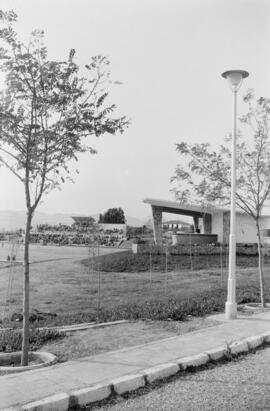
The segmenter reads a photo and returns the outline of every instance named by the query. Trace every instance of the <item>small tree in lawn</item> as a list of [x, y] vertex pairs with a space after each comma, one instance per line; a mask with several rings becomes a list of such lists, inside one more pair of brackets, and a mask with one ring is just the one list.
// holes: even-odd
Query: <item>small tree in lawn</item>
[[19, 41], [13, 26], [17, 16], [12, 12], [0, 12], [1, 29], [0, 38], [3, 46], [0, 50], [1, 69], [6, 75], [6, 87], [0, 96], [0, 118], [1, 122], [0, 145], [0, 163], [8, 168], [21, 182], [24, 186], [27, 215], [25, 231], [24, 260], [23, 328], [22, 365], [27, 365], [29, 344], [29, 242], [31, 222], [35, 211], [44, 194], [61, 185], [69, 175], [69, 160], [77, 160], [77, 155], [84, 152], [95, 153], [93, 149], [84, 143], [85, 138], [91, 135], [99, 136], [105, 133], [123, 132], [127, 124], [126, 117], [116, 118], [112, 117], [115, 105], [104, 106], [108, 92], [104, 89], [109, 83], [108, 60], [101, 56], [93, 57], [85, 68], [86, 75], [82, 77], [79, 73], [79, 68], [74, 59], [75, 51], [70, 51], [67, 61], [53, 61], [47, 58], [47, 50], [43, 43], [43, 31], [33, 31], [27, 46]]
[[[256, 227], [258, 244], [258, 263], [261, 299], [261, 304], [265, 307], [264, 288], [264, 281], [262, 261], [262, 244], [260, 220], [263, 207], [267, 205], [270, 198], [270, 99], [261, 97], [256, 102], [252, 91], [248, 91], [243, 101], [248, 105], [247, 114], [240, 118], [241, 122], [245, 125], [246, 135], [239, 135], [237, 146], [237, 178], [236, 203], [239, 208], [254, 219]], [[216, 151], [210, 151], [210, 144], [196, 144], [192, 145], [182, 142], [175, 147], [181, 155], [189, 159], [187, 166], [177, 165], [172, 181], [176, 183], [174, 190], [177, 199], [182, 202], [192, 201], [196, 200], [206, 205], [228, 205], [230, 200], [230, 192], [231, 152], [226, 143]]]

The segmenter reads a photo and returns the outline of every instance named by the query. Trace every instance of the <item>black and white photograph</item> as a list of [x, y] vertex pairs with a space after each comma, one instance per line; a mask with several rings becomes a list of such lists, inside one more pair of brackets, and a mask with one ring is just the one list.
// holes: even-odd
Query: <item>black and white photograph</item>
[[0, 0], [0, 411], [270, 411], [270, 0]]

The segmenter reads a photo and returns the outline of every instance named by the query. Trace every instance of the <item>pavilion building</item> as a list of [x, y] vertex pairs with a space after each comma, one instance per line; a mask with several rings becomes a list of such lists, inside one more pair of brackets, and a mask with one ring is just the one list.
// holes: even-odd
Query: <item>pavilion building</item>
[[[209, 207], [204, 207], [199, 205], [183, 204], [178, 202], [148, 198], [142, 202], [151, 205], [153, 221], [154, 238], [157, 245], [162, 245], [162, 214], [167, 213], [178, 214], [184, 216], [188, 216], [193, 218], [194, 234], [188, 234], [182, 233], [177, 236], [178, 243], [186, 244], [190, 241], [195, 244], [206, 243], [215, 243], [228, 244], [230, 231], [230, 210], [225, 208]], [[236, 216], [236, 242], [242, 244], [252, 244], [257, 243], [257, 235], [255, 221], [252, 217], [243, 212], [237, 211]], [[270, 243], [270, 215], [262, 215], [260, 223], [262, 231], [262, 236], [265, 243]]]

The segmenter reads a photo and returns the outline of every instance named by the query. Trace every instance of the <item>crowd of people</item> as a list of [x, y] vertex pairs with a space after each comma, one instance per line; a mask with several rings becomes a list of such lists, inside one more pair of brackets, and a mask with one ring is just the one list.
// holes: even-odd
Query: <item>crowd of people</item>
[[39, 243], [45, 245], [51, 244], [62, 245], [86, 245], [97, 244], [107, 246], [119, 246], [125, 239], [123, 230], [115, 228], [111, 229], [103, 229], [96, 226], [87, 227], [74, 224], [71, 226], [61, 224], [55, 225], [41, 224], [43, 225], [38, 225], [36, 230], [31, 232], [30, 239], [30, 243]]
[[[122, 244], [126, 239], [130, 237], [130, 232], [128, 236], [124, 229], [115, 227], [109, 228], [103, 226], [105, 225], [94, 224], [87, 226], [74, 223], [71, 225], [61, 224], [55, 225], [43, 224], [39, 224], [36, 228], [31, 230], [30, 237], [30, 243], [46, 245], [52, 244], [61, 246], [68, 245], [85, 245], [98, 244], [103, 246], [116, 247]], [[23, 242], [24, 234], [23, 230], [19, 230], [18, 232], [6, 232], [0, 233], [0, 241], [11, 241], [15, 235]]]
[[60, 224], [56, 225], [42, 224], [37, 225], [37, 230], [39, 233], [42, 232], [52, 231], [53, 232], [71, 232], [75, 230], [76, 228], [75, 222], [74, 224], [70, 225]]

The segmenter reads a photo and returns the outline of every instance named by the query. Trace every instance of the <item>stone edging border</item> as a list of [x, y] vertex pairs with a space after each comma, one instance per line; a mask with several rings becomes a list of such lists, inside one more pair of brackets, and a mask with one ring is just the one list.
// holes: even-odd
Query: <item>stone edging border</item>
[[[37, 364], [25, 366], [13, 366], [15, 367], [7, 366], [0, 366], [0, 371], [2, 372], [3, 371], [8, 373], [9, 374], [20, 372], [28, 371], [37, 369], [55, 364], [57, 361], [57, 357], [53, 354], [47, 352], [41, 351], [35, 351], [28, 353], [34, 358], [41, 359], [42, 362]], [[18, 356], [21, 356], [21, 352], [11, 352], [13, 353], [8, 353], [0, 354], [0, 358], [10, 358]]]
[[[110, 321], [101, 323], [92, 322], [84, 323], [79, 323], [68, 325], [61, 326], [43, 327], [38, 327], [35, 329], [40, 330], [55, 330], [61, 332], [72, 332], [81, 331], [94, 328], [103, 328], [107, 326], [119, 325], [133, 322], [133, 320], [118, 320], [114, 321]], [[0, 328], [0, 332], [5, 331], [14, 330], [13, 328]], [[22, 328], [18, 328], [19, 331]]]
[[81, 331], [94, 328], [103, 328], [108, 326], [126, 324], [126, 323], [130, 323], [133, 321], [129, 320], [118, 320], [116, 321], [112, 321], [100, 323], [94, 323], [96, 322], [88, 323], [81, 323], [70, 325], [61, 326], [47, 327], [39, 328], [42, 329], [53, 329], [60, 332], [72, 332]]
[[94, 385], [89, 387], [72, 391], [69, 393], [61, 393], [33, 402], [17, 407], [6, 409], [6, 411], [68, 411], [71, 407], [84, 406], [107, 400], [114, 395], [122, 395], [144, 387], [153, 383], [173, 376], [182, 372], [195, 369], [204, 366], [208, 363], [221, 361], [226, 358], [235, 358], [240, 355], [253, 351], [263, 345], [270, 345], [270, 331], [260, 335], [251, 337], [229, 344], [228, 343], [200, 354], [173, 360], [173, 361], [142, 370], [135, 374], [131, 374], [116, 378], [107, 383]]

